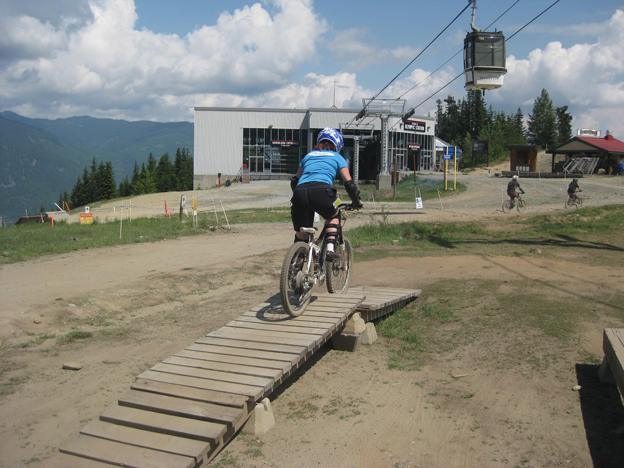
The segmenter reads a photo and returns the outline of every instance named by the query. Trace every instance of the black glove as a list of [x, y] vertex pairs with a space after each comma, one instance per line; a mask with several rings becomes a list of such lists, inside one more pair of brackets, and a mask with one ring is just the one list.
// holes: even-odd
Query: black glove
[[294, 193], [294, 191], [298, 183], [299, 179], [297, 176], [294, 176], [290, 178], [290, 183], [291, 189]]
[[360, 193], [356, 184], [352, 181], [354, 180], [350, 180], [345, 183], [345, 188], [348, 194], [352, 201], [352, 207], [355, 209], [361, 209], [363, 206], [359, 196]]

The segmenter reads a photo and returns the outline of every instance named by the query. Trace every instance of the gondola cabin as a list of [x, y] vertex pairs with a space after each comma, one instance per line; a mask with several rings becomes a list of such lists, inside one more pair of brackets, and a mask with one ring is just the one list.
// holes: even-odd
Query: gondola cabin
[[464, 66], [465, 88], [469, 90], [490, 90], [500, 88], [503, 84], [504, 76], [506, 72], [506, 54], [505, 39], [502, 32], [485, 32], [476, 30], [468, 33], [464, 41]]

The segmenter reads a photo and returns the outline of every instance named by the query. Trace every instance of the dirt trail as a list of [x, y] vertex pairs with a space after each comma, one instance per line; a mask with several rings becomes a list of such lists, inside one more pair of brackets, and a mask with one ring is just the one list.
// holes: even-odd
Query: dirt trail
[[[0, 381], [5, 394], [0, 396], [0, 468], [46, 467], [45, 459], [127, 390], [136, 375], [276, 293], [281, 259], [293, 236], [290, 225], [236, 225], [230, 232], [59, 255], [0, 267], [0, 340]], [[475, 363], [490, 351], [475, 344], [456, 355], [443, 356], [417, 373], [388, 370], [389, 349], [383, 341], [352, 354], [324, 350], [274, 396], [273, 404], [278, 426], [259, 439], [242, 435], [226, 448], [234, 466], [247, 467], [498, 467], [591, 466], [592, 462], [577, 394], [569, 389], [577, 382], [572, 354], [560, 357], [563, 363], [555, 373], [522, 380], [510, 369], [489, 370]], [[478, 278], [510, 282], [518, 273], [536, 281], [563, 282], [558, 294], [591, 298], [606, 294], [622, 295], [623, 268], [593, 268], [570, 259], [515, 259], [507, 257], [461, 256], [457, 257], [388, 259], [357, 264], [353, 285], [388, 285], [423, 289], [441, 279]], [[424, 220], [428, 221], [498, 219], [503, 179], [476, 174], [458, 177], [469, 191], [443, 200], [443, 210], [434, 199], [417, 212], [409, 203], [391, 207], [390, 221]], [[563, 209], [565, 182], [558, 180], [523, 180], [530, 207], [526, 215]], [[206, 199], [232, 193], [228, 206], [266, 206], [267, 201], [288, 197], [288, 189], [270, 183], [201, 194]], [[616, 178], [595, 178], [581, 180], [587, 205], [621, 202], [622, 182]], [[620, 322], [603, 314], [584, 329], [583, 352], [601, 357], [601, 329]], [[58, 345], [55, 339], [73, 330], [91, 331], [94, 338]], [[380, 218], [379, 207], [367, 206], [362, 215], [349, 221], [350, 227]], [[159, 212], [160, 195], [132, 202]], [[85, 367], [79, 372], [61, 370], [63, 362], [78, 361]], [[454, 380], [456, 373], [470, 376]], [[432, 394], [457, 396], [435, 398]]]

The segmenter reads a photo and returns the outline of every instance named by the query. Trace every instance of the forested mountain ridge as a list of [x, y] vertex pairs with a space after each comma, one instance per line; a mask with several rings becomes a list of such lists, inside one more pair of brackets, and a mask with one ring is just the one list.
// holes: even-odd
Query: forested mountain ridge
[[173, 158], [178, 148], [193, 148], [193, 124], [189, 122], [164, 123], [143, 121], [135, 122], [87, 117], [76, 117], [52, 120], [27, 118], [11, 112], [0, 112], [0, 216], [5, 221], [25, 215], [26, 209], [30, 213], [37, 213], [41, 206], [51, 210], [62, 191], [70, 191], [85, 168], [92, 163], [93, 158], [112, 163], [117, 185], [125, 177], [131, 175], [135, 162], [141, 163], [146, 162], [151, 152], [157, 159], [167, 152]]

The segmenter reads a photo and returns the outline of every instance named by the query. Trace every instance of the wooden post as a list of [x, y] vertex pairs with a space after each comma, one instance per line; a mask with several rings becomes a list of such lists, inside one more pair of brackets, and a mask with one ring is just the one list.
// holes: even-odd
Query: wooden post
[[396, 155], [394, 158], [394, 163], [393, 182], [393, 198], [396, 198], [396, 194], [397, 176], [397, 166]]

